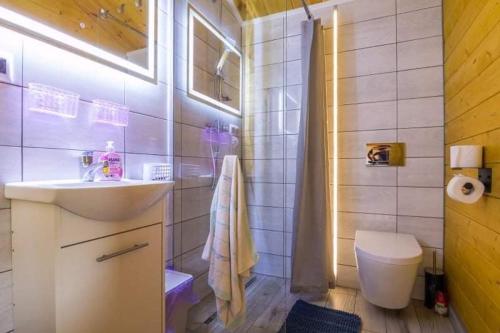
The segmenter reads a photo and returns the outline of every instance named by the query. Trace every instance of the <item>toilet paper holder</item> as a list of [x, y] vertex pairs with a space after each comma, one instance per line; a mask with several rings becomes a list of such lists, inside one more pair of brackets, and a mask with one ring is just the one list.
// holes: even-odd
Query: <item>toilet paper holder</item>
[[484, 184], [485, 188], [485, 193], [491, 193], [492, 187], [492, 168], [479, 168], [478, 171], [478, 180], [482, 182]]

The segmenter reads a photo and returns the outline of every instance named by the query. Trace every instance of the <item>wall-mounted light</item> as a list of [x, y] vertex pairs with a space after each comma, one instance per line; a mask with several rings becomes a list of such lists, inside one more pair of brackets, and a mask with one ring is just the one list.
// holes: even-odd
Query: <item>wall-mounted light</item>
[[36, 83], [28, 83], [28, 90], [27, 109], [31, 111], [55, 115], [67, 118], [76, 118], [78, 112], [80, 95], [76, 93], [45, 85]]
[[333, 239], [334, 249], [333, 253], [334, 259], [334, 275], [337, 276], [338, 267], [338, 239], [337, 241], [338, 233], [338, 120], [339, 122], [338, 115], [338, 9], [336, 6], [333, 11], [332, 44], [333, 48], [332, 53], [332, 60], [333, 64], [332, 69], [332, 84], [333, 92], [332, 90], [333, 106], [333, 199]]
[[97, 100], [92, 101], [93, 114], [93, 118], [94, 122], [101, 123], [110, 124], [116, 126], [126, 127], [128, 125], [129, 113], [130, 108], [125, 105], [104, 100]]
[[479, 200], [484, 193], [490, 193], [492, 184], [492, 168], [483, 168], [483, 147], [479, 145], [458, 145], [450, 147], [450, 166], [452, 169], [473, 168], [478, 168], [478, 179], [458, 174], [453, 176], [447, 186], [447, 193], [450, 198], [463, 203], [474, 203]]

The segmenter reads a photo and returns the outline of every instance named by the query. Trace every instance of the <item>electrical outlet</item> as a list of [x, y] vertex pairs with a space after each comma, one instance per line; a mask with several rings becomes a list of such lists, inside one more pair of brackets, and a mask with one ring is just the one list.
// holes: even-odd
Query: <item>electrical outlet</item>
[[0, 58], [0, 74], [7, 74], [7, 60], [3, 58]]

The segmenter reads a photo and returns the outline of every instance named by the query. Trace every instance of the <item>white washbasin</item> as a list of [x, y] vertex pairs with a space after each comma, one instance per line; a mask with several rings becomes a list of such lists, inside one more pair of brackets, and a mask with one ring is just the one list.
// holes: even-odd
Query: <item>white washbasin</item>
[[59, 180], [55, 181], [43, 181], [8, 183], [5, 186], [5, 197], [11, 199], [38, 202], [57, 205], [77, 215], [94, 220], [107, 221], [118, 221], [128, 219], [138, 215], [161, 199], [169, 190], [173, 189], [174, 182], [168, 181], [153, 181], [131, 180], [92, 182], [83, 182], [79, 180]]

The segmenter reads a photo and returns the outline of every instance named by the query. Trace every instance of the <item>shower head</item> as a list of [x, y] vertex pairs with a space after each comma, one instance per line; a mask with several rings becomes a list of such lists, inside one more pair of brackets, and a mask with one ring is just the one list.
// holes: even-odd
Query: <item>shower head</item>
[[228, 57], [232, 51], [228, 48], [226, 47], [221, 57], [218, 62], [217, 66], [216, 67], [216, 75], [218, 76], [222, 76], [222, 70]]

